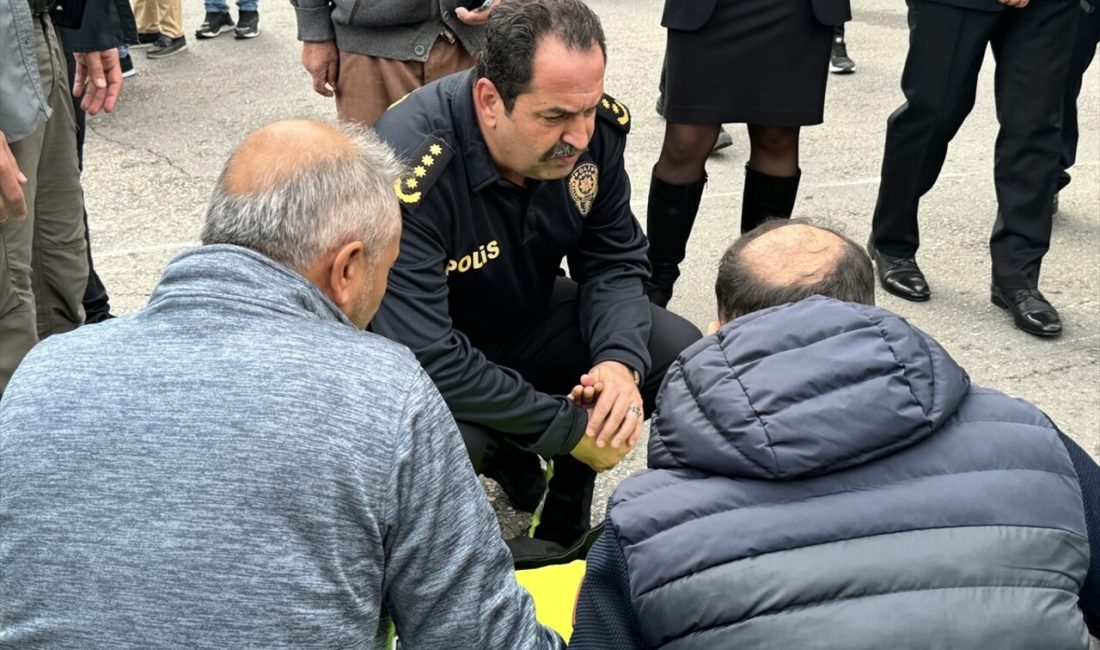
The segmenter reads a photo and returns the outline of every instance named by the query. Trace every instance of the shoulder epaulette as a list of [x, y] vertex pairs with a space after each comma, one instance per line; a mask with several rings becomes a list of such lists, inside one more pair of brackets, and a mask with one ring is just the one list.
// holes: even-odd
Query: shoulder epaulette
[[630, 113], [626, 106], [605, 93], [597, 108], [598, 115], [615, 125], [625, 133], [630, 132], [631, 120]]
[[415, 150], [409, 161], [410, 168], [408, 173], [399, 178], [395, 183], [395, 193], [403, 205], [414, 205], [420, 202], [424, 195], [439, 177], [447, 164], [454, 154], [453, 149], [443, 140], [433, 136], [428, 136]]

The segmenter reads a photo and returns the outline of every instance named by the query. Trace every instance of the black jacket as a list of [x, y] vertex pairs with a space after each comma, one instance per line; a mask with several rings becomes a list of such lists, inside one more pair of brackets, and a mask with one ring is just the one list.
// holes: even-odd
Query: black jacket
[[[666, 0], [661, 23], [665, 28], [686, 31], [693, 31], [699, 29], [706, 24], [719, 0]], [[815, 18], [824, 25], [840, 25], [851, 19], [850, 0], [810, 0]], [[984, 2], [988, 0], [975, 0]]]
[[545, 310], [564, 257], [578, 286], [581, 331], [589, 342], [592, 363], [616, 359], [644, 376], [651, 365], [646, 346], [650, 325], [650, 308], [642, 287], [648, 272], [645, 238], [631, 211], [629, 183], [622, 159], [630, 113], [617, 101], [605, 96], [591, 143], [569, 177], [554, 181], [531, 181], [522, 189], [500, 177], [478, 128], [472, 100], [473, 72], [454, 74], [413, 92], [376, 122], [375, 129], [413, 168], [397, 190], [403, 206], [403, 230], [400, 255], [390, 275], [388, 291], [371, 329], [411, 347], [440, 390], [457, 419], [515, 435], [515, 442], [546, 457], [570, 452], [588, 424], [586, 413], [563, 397], [538, 392], [516, 372], [490, 362], [470, 341], [513, 335]]
[[102, 51], [117, 47], [125, 43], [137, 43], [136, 27], [132, 10], [127, 0], [79, 0], [75, 2], [65, 0], [62, 4], [62, 13], [69, 14], [79, 4], [83, 5], [83, 19], [61, 18], [55, 13], [55, 26], [66, 52], [91, 52]]

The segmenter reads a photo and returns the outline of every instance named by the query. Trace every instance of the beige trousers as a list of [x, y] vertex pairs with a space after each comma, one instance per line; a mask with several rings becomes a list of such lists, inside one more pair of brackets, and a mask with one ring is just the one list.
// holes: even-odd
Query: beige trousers
[[139, 34], [149, 34], [160, 33], [172, 38], [183, 36], [181, 0], [133, 0], [133, 8]]
[[458, 42], [453, 43], [441, 36], [433, 44], [427, 62], [403, 61], [381, 58], [340, 51], [338, 75], [335, 94], [338, 117], [342, 121], [354, 121], [368, 126], [373, 124], [389, 106], [417, 88], [443, 76], [470, 68], [474, 63], [474, 57]]
[[23, 186], [29, 215], [22, 219], [10, 219], [0, 226], [0, 394], [4, 391], [12, 374], [24, 356], [43, 337], [76, 329], [84, 320], [82, 301], [88, 275], [83, 216], [84, 207], [76, 145], [74, 114], [68, 86], [67, 63], [52, 23], [36, 18], [35, 49], [43, 88], [53, 112], [51, 118], [31, 135], [10, 145], [18, 166], [28, 180]]

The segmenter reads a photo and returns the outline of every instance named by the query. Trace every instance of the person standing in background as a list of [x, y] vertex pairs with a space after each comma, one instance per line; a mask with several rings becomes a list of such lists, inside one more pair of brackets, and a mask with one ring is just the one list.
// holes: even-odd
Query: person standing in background
[[[848, 0], [714, 0], [698, 3], [666, 0], [662, 24], [668, 29], [665, 128], [664, 143], [651, 177], [646, 228], [652, 274], [646, 288], [651, 302], [662, 307], [669, 304], [707, 179], [705, 163], [713, 149], [723, 123], [746, 123], [750, 142], [742, 202], [741, 232], [747, 232], [769, 217], [790, 217], [796, 199], [800, 176], [798, 145], [801, 126], [822, 123], [833, 28], [852, 18]], [[723, 70], [723, 83], [716, 83], [710, 70]], [[698, 62], [709, 62], [704, 70]]]
[[1082, 12], [1077, 30], [1073, 53], [1071, 58], [1064, 104], [1062, 135], [1063, 146], [1060, 161], [1060, 171], [1057, 183], [1057, 189], [1053, 200], [1052, 213], [1058, 213], [1058, 193], [1068, 185], [1071, 179], [1068, 170], [1075, 164], [1079, 135], [1077, 109], [1077, 101], [1082, 85], [1083, 76], [1091, 64], [1100, 41], [1100, 12], [1097, 7], [1098, 0], [1080, 0]]
[[[122, 77], [132, 76], [133, 69], [131, 60], [128, 76], [122, 53], [126, 43], [137, 43], [137, 34], [135, 20], [128, 0], [87, 0], [86, 15], [118, 15], [118, 28], [99, 36], [98, 40], [89, 42], [89, 37], [77, 29], [57, 28], [67, 60], [69, 85], [74, 86], [77, 70], [77, 61], [74, 53], [77, 49], [88, 46], [106, 48], [117, 42], [119, 49], [119, 58]], [[89, 274], [82, 302], [85, 310], [85, 324], [97, 323], [114, 317], [110, 312], [109, 296], [105, 287], [94, 268], [92, 257], [87, 211], [85, 206], [84, 215], [85, 236]], [[84, 143], [86, 131], [86, 113], [81, 107], [81, 98], [73, 96], [72, 101], [75, 120], [77, 154], [79, 169], [83, 172], [84, 152]], [[125, 58], [130, 59], [128, 52]]]
[[227, 31], [234, 30], [236, 39], [250, 39], [259, 35], [259, 24], [258, 0], [237, 0], [238, 8], [238, 20], [235, 24], [230, 14], [227, 0], [205, 0], [205, 9], [206, 13], [204, 21], [195, 34], [197, 39], [209, 39], [214, 38]]
[[181, 0], [134, 0], [134, 12], [137, 22], [139, 37], [139, 47], [149, 45], [148, 58], [152, 59], [163, 58], [182, 52], [188, 48], [182, 25], [182, 11]]
[[989, 246], [992, 265], [990, 296], [993, 304], [1009, 312], [1017, 328], [1039, 337], [1059, 336], [1063, 328], [1058, 312], [1038, 289], [1042, 260], [1050, 246], [1053, 198], [1056, 191], [1062, 145], [1061, 126], [1068, 73], [1080, 8], [1077, 0], [909, 0], [909, 48], [900, 84], [907, 100], [888, 119], [879, 192], [868, 245], [883, 289], [901, 298], [919, 302], [931, 299], [930, 287], [915, 258], [919, 245], [918, 205], [921, 198], [935, 185], [951, 142], [974, 105], [979, 72], [989, 46], [996, 60], [994, 91], [1000, 127], [995, 147], [994, 178], [998, 207]]
[[75, 329], [85, 320], [82, 299], [88, 279], [83, 204], [73, 110], [67, 78], [67, 67], [55, 24], [78, 29], [83, 41], [74, 46], [77, 66], [72, 93], [82, 97], [81, 108], [90, 114], [113, 110], [121, 91], [122, 81], [113, 34], [121, 34], [116, 6], [108, 5], [105, 11], [86, 11], [83, 0], [67, 0], [62, 8], [50, 0], [0, 0], [0, 129], [0, 138], [5, 142], [0, 151], [0, 371], [0, 394], [27, 352], [42, 338]]
[[473, 11], [461, 0], [398, 0], [386, 3], [364, 2], [357, 0], [291, 0], [296, 12], [299, 40], [303, 42], [301, 60], [312, 78], [314, 91], [326, 97], [335, 96], [338, 119], [370, 125], [390, 106], [418, 87], [449, 74], [470, 68], [484, 41], [484, 24], [497, 0], [473, 4]]
[[833, 41], [830, 60], [830, 72], [834, 74], [850, 74], [855, 72], [856, 68], [855, 62], [849, 57], [846, 46], [845, 33], [845, 24], [835, 26], [834, 30]]

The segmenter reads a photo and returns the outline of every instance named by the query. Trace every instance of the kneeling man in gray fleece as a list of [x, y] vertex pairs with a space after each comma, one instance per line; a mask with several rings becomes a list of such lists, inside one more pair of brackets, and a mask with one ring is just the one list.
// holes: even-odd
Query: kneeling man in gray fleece
[[389, 150], [368, 133], [306, 121], [287, 121], [250, 134], [226, 165], [208, 207], [202, 245], [172, 260], [145, 308], [130, 316], [47, 339], [27, 355], [0, 402], [0, 648], [362, 648], [383, 646], [392, 620], [405, 648], [562, 648], [561, 639], [536, 622], [531, 599], [518, 584], [494, 514], [478, 483], [455, 425], [438, 392], [407, 348], [362, 331], [376, 311], [399, 246], [400, 212], [392, 187], [398, 171]]

